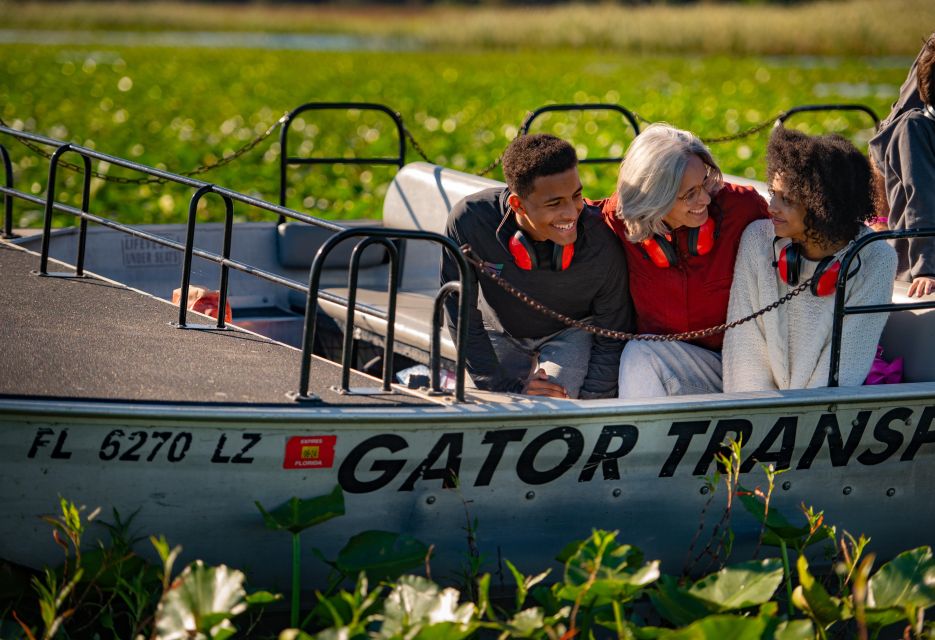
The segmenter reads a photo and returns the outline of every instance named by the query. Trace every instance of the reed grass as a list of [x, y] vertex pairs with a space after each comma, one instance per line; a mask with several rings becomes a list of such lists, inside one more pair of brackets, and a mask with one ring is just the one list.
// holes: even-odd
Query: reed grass
[[405, 39], [432, 49], [582, 48], [643, 53], [682, 53], [834, 55], [910, 55], [918, 51], [921, 41], [935, 26], [935, 3], [928, 0], [827, 0], [790, 5], [702, 3], [676, 6], [663, 5], [635, 7], [612, 4], [571, 4], [548, 7], [498, 8], [431, 7], [427, 8], [353, 7], [254, 4], [207, 4], [176, 2], [19, 2], [0, 0], [0, 14], [6, 29], [177, 30], [237, 30], [310, 33], [337, 33]]

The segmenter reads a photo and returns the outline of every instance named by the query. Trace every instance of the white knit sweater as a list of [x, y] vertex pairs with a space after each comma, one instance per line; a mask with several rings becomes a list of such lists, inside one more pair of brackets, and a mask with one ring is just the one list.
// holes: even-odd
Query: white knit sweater
[[[818, 297], [806, 290], [778, 308], [727, 332], [723, 349], [724, 392], [756, 390], [809, 388], [826, 386], [829, 372], [834, 295]], [[748, 226], [742, 237], [736, 261], [728, 312], [729, 322], [748, 315], [774, 302], [793, 288], [781, 280], [773, 263], [774, 228], [770, 220], [758, 220]], [[850, 305], [884, 304], [891, 301], [896, 267], [896, 254], [888, 243], [880, 241], [867, 245], [860, 253], [860, 269], [854, 274], [856, 259], [851, 265], [852, 275], [846, 287], [845, 304]], [[843, 327], [839, 374], [839, 385], [844, 386], [861, 385], [869, 371], [888, 313], [845, 315]], [[814, 273], [817, 262], [803, 259], [799, 277], [803, 281]], [[862, 230], [858, 237], [870, 231]]]

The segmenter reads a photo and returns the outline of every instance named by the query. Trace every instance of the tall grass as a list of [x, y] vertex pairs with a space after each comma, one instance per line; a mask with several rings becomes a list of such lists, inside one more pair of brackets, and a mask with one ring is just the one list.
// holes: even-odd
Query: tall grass
[[935, 27], [935, 3], [930, 0], [827, 0], [783, 6], [709, 3], [675, 6], [630, 7], [610, 4], [515, 8], [473, 8], [453, 7], [407, 8], [367, 7], [346, 8], [300, 5], [271, 5], [260, 3], [230, 5], [175, 2], [23, 2], [0, 0], [0, 12], [5, 28], [157, 30], [249, 30], [312, 33], [339, 33], [404, 38], [434, 49], [495, 48], [589, 48], [624, 52], [843, 55], [910, 55], [917, 51], [923, 38]]

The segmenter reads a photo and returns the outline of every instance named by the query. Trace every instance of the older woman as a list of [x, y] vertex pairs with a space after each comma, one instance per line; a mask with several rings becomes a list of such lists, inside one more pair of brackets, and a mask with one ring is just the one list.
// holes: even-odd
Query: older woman
[[[828, 380], [835, 285], [840, 275], [840, 259], [853, 240], [871, 232], [863, 224], [873, 216], [870, 167], [867, 160], [851, 143], [838, 136], [810, 137], [800, 132], [778, 128], [772, 133], [767, 150], [767, 172], [771, 196], [769, 207], [771, 219], [752, 223], [744, 233], [738, 254], [728, 316], [733, 320], [762, 308], [811, 278], [809, 288], [776, 310], [728, 331], [724, 345], [724, 391], [825, 387]], [[894, 249], [885, 242], [874, 242], [863, 248], [847, 274], [846, 305], [883, 305], [891, 300], [897, 261]], [[868, 374], [887, 315], [879, 314], [849, 315], [844, 319], [839, 377], [841, 386], [861, 385]]]
[[[767, 217], [766, 201], [751, 188], [724, 183], [722, 173], [705, 145], [694, 134], [662, 124], [651, 125], [634, 140], [621, 164], [616, 194], [599, 203], [607, 221], [624, 244], [628, 262], [629, 285], [637, 316], [637, 326], [639, 333], [670, 334], [707, 328], [725, 322], [736, 253], [741, 235], [750, 222]], [[624, 349], [619, 370], [619, 396], [627, 399], [721, 391], [721, 335], [715, 335], [688, 342], [656, 342], [630, 341]]]

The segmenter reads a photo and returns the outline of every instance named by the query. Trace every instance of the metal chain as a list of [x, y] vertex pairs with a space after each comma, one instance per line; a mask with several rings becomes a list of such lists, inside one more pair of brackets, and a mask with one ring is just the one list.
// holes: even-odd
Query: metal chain
[[[748, 137], [765, 129], [771, 126], [781, 117], [786, 113], [784, 111], [777, 114], [770, 119], [766, 120], [738, 133], [723, 136], [707, 138], [703, 137], [698, 138], [703, 142], [707, 144], [727, 142]], [[653, 124], [653, 121], [647, 119], [636, 112], [632, 112], [635, 117], [641, 122], [645, 124]]]
[[[431, 164], [437, 164], [434, 160], [430, 159], [422, 147], [415, 138], [410, 130], [404, 126], [403, 129], [406, 138], [417, 153], [423, 160]], [[501, 154], [485, 168], [475, 173], [475, 175], [484, 176], [488, 174], [501, 164], [502, 154]]]
[[[278, 126], [284, 122], [289, 113], [286, 113], [264, 132], [251, 140], [231, 154], [214, 163], [199, 166], [194, 169], [177, 174], [188, 177], [202, 174], [228, 164], [232, 162], [250, 151], [271, 135]], [[128, 178], [113, 176], [92, 170], [91, 176], [110, 182], [122, 184], [159, 184], [166, 183], [166, 179], [157, 177], [139, 178]], [[51, 159], [52, 155], [41, 147], [27, 140], [17, 139], [21, 144], [47, 159]], [[59, 166], [81, 173], [84, 171], [83, 167], [69, 162], [59, 161]], [[11, 127], [0, 118], [0, 125], [9, 128]]]
[[488, 264], [475, 255], [469, 244], [465, 244], [460, 248], [467, 260], [483, 274], [502, 288], [528, 306], [537, 311], [568, 326], [577, 328], [602, 337], [621, 340], [637, 340], [657, 342], [682, 341], [694, 340], [723, 332], [755, 319], [775, 309], [789, 301], [810, 286], [813, 278], [808, 279], [773, 303], [747, 316], [731, 322], [704, 329], [672, 334], [641, 334], [618, 331], [595, 326], [552, 310], [517, 288], [493, 271]]

